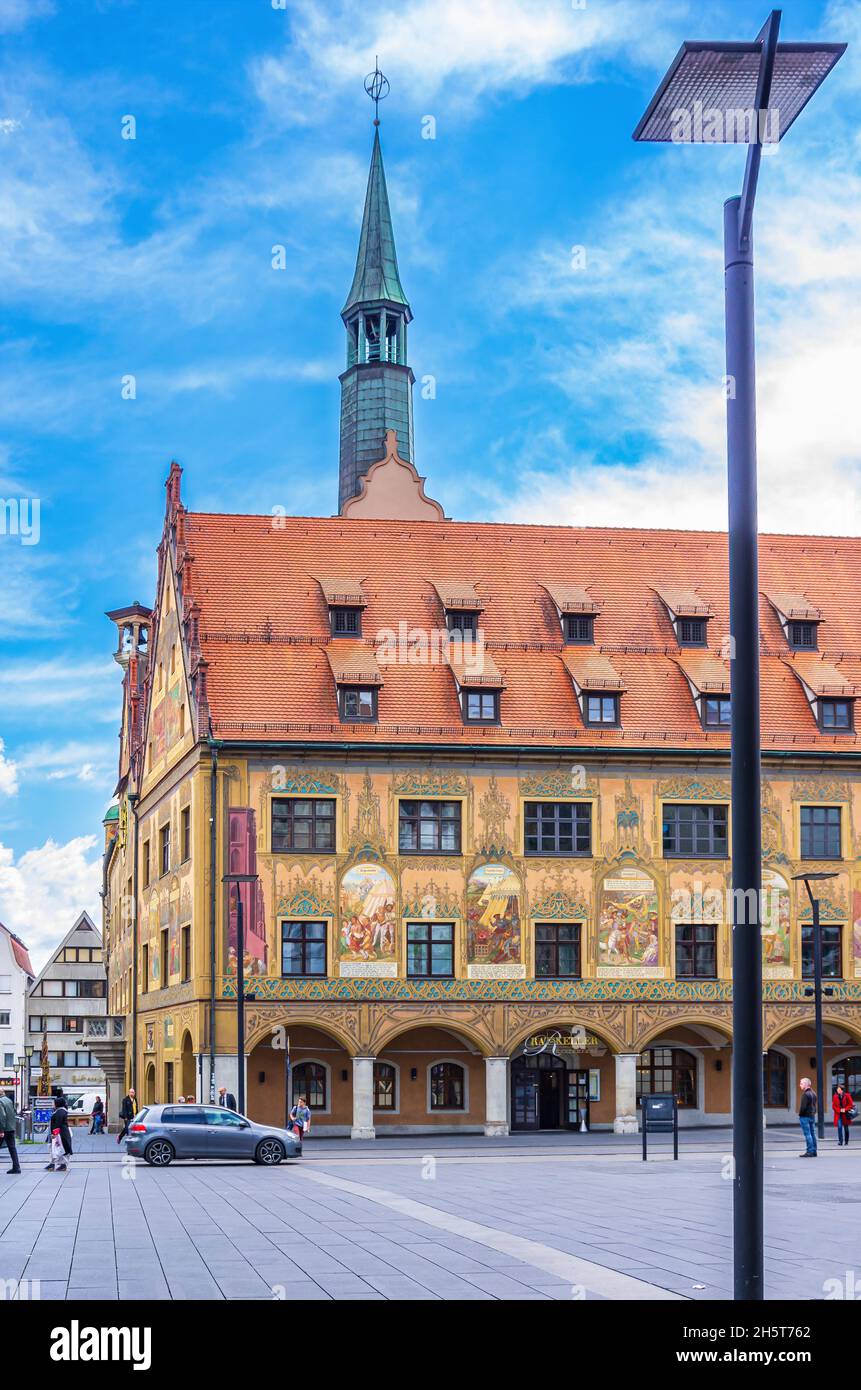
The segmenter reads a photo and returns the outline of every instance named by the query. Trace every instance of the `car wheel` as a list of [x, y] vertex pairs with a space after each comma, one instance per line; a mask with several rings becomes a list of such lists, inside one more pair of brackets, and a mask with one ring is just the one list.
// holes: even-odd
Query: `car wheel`
[[273, 1166], [281, 1163], [285, 1156], [285, 1150], [283, 1145], [278, 1139], [265, 1139], [258, 1145], [255, 1155], [255, 1161], [266, 1166]]
[[153, 1140], [146, 1147], [143, 1155], [146, 1162], [153, 1166], [168, 1166], [175, 1157], [175, 1151], [172, 1145], [164, 1140]]

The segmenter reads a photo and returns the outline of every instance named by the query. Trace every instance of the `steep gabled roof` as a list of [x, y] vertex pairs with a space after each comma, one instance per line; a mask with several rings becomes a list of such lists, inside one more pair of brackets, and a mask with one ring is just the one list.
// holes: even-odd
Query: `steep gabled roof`
[[[727, 539], [724, 533], [451, 522], [374, 521], [370, 519], [227, 516], [187, 513], [187, 537], [195, 558], [195, 594], [200, 607], [200, 643], [207, 665], [212, 732], [217, 739], [341, 743], [346, 735], [338, 717], [335, 683], [326, 650], [332, 641], [317, 574], [361, 576], [365, 605], [360, 643], [371, 657], [381, 642], [417, 628], [433, 641], [441, 635], [440, 590], [480, 577], [486, 651], [503, 688], [499, 726], [465, 726], [445, 647], [423, 662], [386, 659], [377, 722], [350, 729], [349, 740], [364, 745], [445, 743], [459, 746], [568, 745], [728, 749], [729, 731], [703, 729], [682, 665], [698, 655], [678, 645], [657, 591], [696, 591], [709, 597], [708, 647], [698, 654], [718, 663], [729, 633]], [[851, 538], [766, 536], [760, 537], [763, 748], [857, 750], [857, 734], [832, 735], [818, 730], [803, 688], [783, 658], [789, 650], [780, 621], [765, 593], [796, 587], [823, 613], [829, 648], [819, 654], [861, 689], [861, 541]], [[609, 662], [621, 685], [621, 727], [598, 731], [584, 726], [577, 695], [561, 655], [583, 651]], [[601, 597], [595, 647], [565, 648], [552, 592], [560, 581]]]
[[39, 974], [35, 979], [31, 988], [31, 992], [42, 979], [48, 970], [56, 961], [60, 953], [70, 942], [72, 938], [82, 927], [94, 935], [93, 946], [101, 946], [102, 942], [101, 934], [86, 911], [82, 911], [79, 915], [70, 929], [52, 952]]
[[35, 972], [30, 959], [28, 949], [20, 938], [0, 922], [0, 930], [4, 931], [9, 939], [13, 956], [18, 966], [30, 976], [34, 978]]

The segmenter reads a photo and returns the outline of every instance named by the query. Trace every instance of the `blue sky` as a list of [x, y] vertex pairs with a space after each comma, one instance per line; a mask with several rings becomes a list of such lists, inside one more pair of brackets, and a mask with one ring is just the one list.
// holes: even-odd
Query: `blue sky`
[[[753, 38], [767, 13], [762, 0], [586, 0], [325, 0], [86, 0], [0, 0], [0, 497], [40, 499], [39, 544], [0, 534], [0, 919], [23, 934], [39, 961], [83, 906], [96, 915], [101, 819], [115, 783], [119, 681], [105, 609], [151, 598], [167, 467], [173, 456], [185, 467], [184, 498], [195, 509], [329, 514], [336, 508], [341, 306], [351, 280], [372, 134], [372, 110], [361, 84], [377, 53], [391, 83], [381, 131], [403, 283], [412, 305], [411, 363], [418, 377], [435, 377], [435, 398], [416, 397], [416, 466], [452, 516], [587, 523], [724, 526], [721, 202], [739, 188], [743, 155], [734, 149], [635, 147], [630, 132], [682, 38]], [[849, 52], [777, 153], [765, 159], [758, 212], [761, 519], [767, 529], [858, 533], [861, 244], [861, 17], [850, 0], [786, 0], [782, 37], [849, 39]], [[272, 270], [272, 246], [287, 247], [287, 270]], [[136, 399], [122, 399], [122, 378], [135, 376]], [[135, 117], [135, 140], [122, 139], [124, 117]], [[437, 138], [421, 138], [432, 115]]]

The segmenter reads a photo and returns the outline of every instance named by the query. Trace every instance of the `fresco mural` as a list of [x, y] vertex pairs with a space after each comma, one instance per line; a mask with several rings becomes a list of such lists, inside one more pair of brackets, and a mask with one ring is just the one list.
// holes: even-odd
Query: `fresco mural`
[[601, 903], [598, 936], [598, 977], [626, 976], [641, 977], [661, 977], [667, 972], [659, 963], [658, 895], [654, 880], [638, 867], [628, 866], [617, 869], [604, 879], [601, 890]]
[[788, 882], [774, 870], [762, 868], [762, 922], [761, 927], [763, 971], [763, 978], [788, 979], [792, 977], [790, 958], [790, 912], [791, 896]]
[[159, 904], [158, 889], [152, 891], [149, 908], [149, 989], [154, 990], [160, 988], [160, 967]]
[[366, 977], [394, 977], [397, 973], [397, 938], [396, 931], [397, 889], [391, 873], [384, 866], [374, 863], [363, 863], [352, 866], [342, 878], [340, 888], [341, 925], [337, 946], [341, 976]]
[[853, 891], [853, 954], [854, 974], [856, 978], [861, 977], [861, 886], [856, 886]]
[[521, 958], [521, 937], [520, 880], [508, 866], [498, 863], [480, 865], [470, 876], [467, 886], [467, 959], [468, 973], [472, 978], [519, 977], [524, 973]]

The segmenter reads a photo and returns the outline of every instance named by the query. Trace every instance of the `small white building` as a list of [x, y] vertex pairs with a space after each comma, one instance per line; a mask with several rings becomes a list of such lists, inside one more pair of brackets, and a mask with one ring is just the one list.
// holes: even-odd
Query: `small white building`
[[22, 1096], [22, 1069], [17, 1060], [25, 1055], [27, 997], [34, 978], [34, 973], [27, 949], [22, 940], [0, 923], [0, 1091], [12, 1099], [20, 1109]]
[[105, 1098], [105, 1075], [92, 1054], [83, 1045], [84, 1019], [106, 1016], [106, 977], [101, 935], [87, 913], [83, 911], [32, 984], [27, 1004], [28, 1043], [35, 1048], [31, 1060], [30, 1095], [36, 1095], [41, 1073], [41, 1051], [43, 1036], [47, 1035], [52, 1094], [61, 1088], [68, 1096], [95, 1091]]

